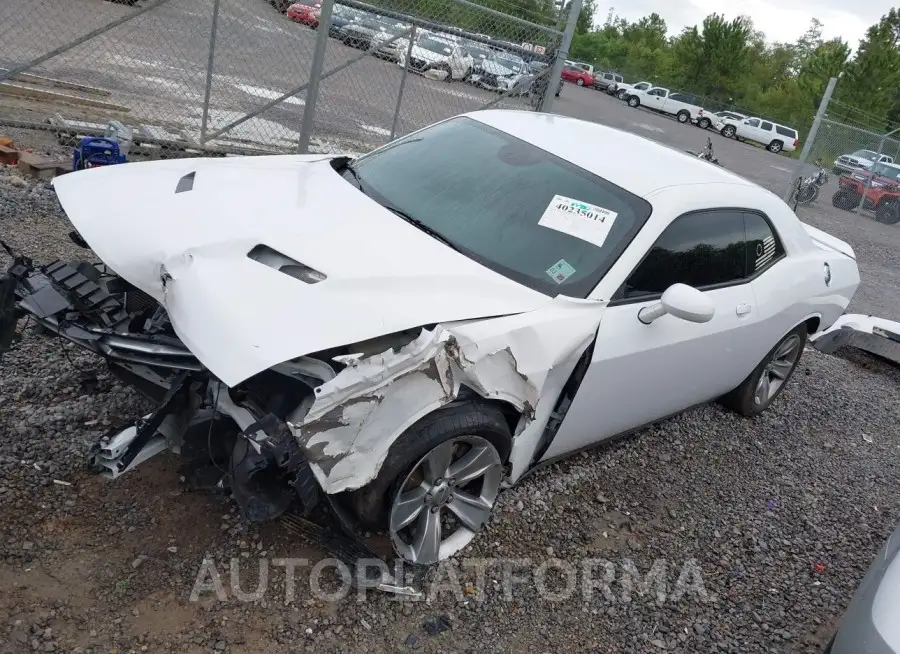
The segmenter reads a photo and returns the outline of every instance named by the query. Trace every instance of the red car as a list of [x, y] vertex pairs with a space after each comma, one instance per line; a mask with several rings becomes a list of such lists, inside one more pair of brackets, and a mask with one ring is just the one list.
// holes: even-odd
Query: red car
[[595, 81], [594, 76], [582, 68], [570, 66], [564, 66], [562, 73], [562, 79], [574, 83], [579, 86], [593, 86]]
[[314, 27], [318, 27], [318, 21], [320, 12], [321, 4], [318, 0], [300, 0], [302, 1], [290, 5], [285, 12], [287, 16], [290, 20]]

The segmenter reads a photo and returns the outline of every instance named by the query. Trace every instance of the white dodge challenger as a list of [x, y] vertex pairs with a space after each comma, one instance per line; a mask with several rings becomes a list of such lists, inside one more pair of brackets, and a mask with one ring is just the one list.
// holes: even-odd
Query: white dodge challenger
[[113, 371], [159, 402], [157, 411], [104, 436], [89, 455], [93, 466], [113, 479], [165, 449], [181, 454], [183, 476], [192, 486], [227, 488], [251, 520], [271, 520], [286, 512], [331, 506], [350, 530], [385, 530], [400, 558], [418, 564], [434, 564], [467, 546], [489, 518], [499, 492], [535, 467], [714, 399], [744, 416], [755, 416], [776, 400], [798, 364], [808, 336], [830, 327], [846, 309], [861, 279], [849, 244], [800, 222], [781, 198], [736, 175], [634, 135], [568, 117], [489, 109], [444, 120], [357, 158], [321, 155], [196, 159], [125, 164], [64, 175], [54, 183], [61, 204], [75, 228], [71, 237], [102, 261], [37, 265], [20, 255], [0, 286], [0, 339], [8, 344], [15, 318], [28, 314], [47, 329], [104, 356]]

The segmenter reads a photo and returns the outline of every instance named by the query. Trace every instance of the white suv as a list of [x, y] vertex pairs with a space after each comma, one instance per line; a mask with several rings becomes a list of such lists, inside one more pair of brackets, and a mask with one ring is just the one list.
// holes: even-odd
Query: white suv
[[783, 151], [792, 152], [799, 146], [799, 137], [796, 130], [758, 117], [752, 117], [742, 120], [736, 120], [727, 118], [723, 119], [720, 133], [727, 138], [735, 137], [741, 139], [755, 142], [764, 145], [769, 152], [777, 153]]

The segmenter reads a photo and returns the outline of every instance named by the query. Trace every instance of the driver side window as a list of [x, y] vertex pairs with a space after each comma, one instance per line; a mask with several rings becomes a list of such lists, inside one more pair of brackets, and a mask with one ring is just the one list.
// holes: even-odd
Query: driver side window
[[686, 214], [674, 220], [659, 237], [644, 258], [614, 295], [612, 300], [648, 300], [659, 296], [670, 286], [676, 283], [683, 283], [699, 289], [732, 284], [745, 278], [745, 230], [743, 213], [737, 210], [711, 210]]

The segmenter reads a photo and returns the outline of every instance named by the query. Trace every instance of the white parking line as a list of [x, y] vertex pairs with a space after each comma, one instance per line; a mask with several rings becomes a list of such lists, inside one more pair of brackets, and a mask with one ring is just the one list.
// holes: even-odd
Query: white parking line
[[784, 172], [793, 172], [793, 170], [788, 168], [786, 168], [772, 164], [769, 164], [770, 166], [771, 167]]
[[632, 126], [636, 127], [650, 131], [660, 133], [665, 133], [665, 130], [659, 127], [643, 123], [632, 123]]
[[[283, 95], [282, 92], [260, 87], [239, 83], [232, 85], [236, 88], [254, 96], [271, 100], [277, 99]], [[305, 100], [295, 96], [285, 98], [284, 102], [301, 106], [305, 104]]]

